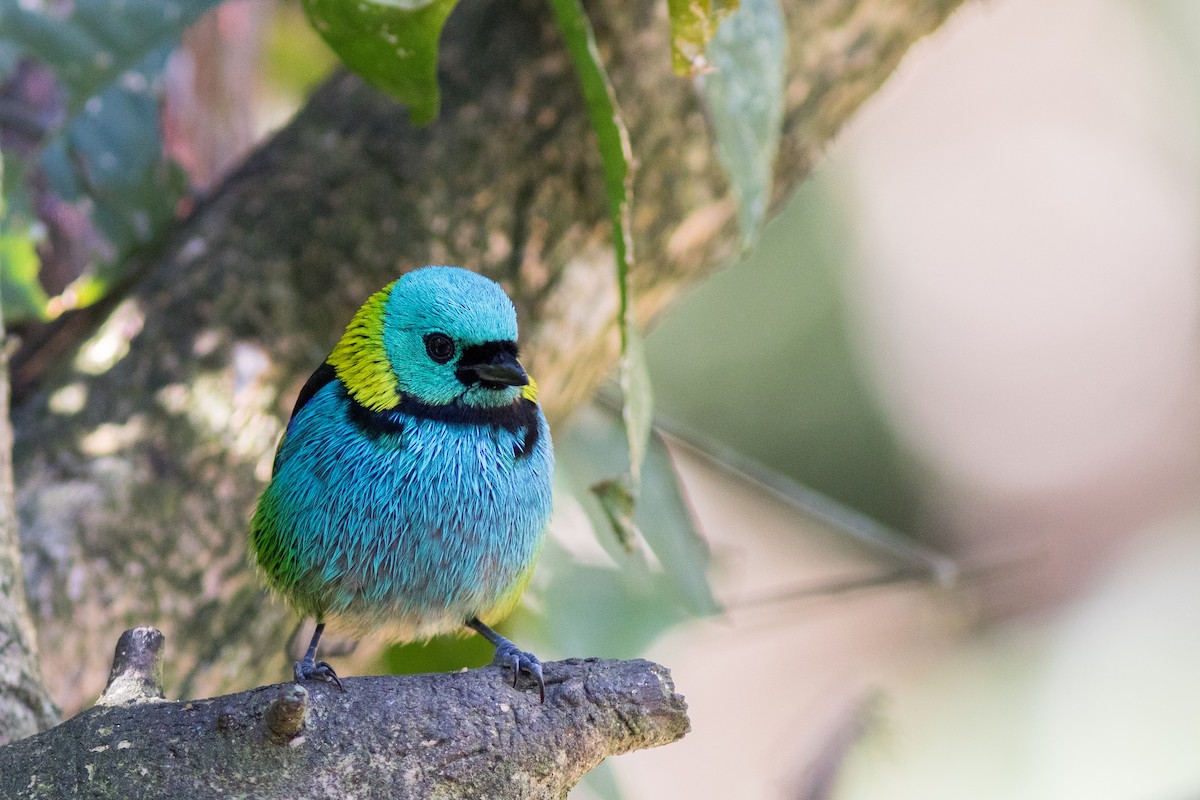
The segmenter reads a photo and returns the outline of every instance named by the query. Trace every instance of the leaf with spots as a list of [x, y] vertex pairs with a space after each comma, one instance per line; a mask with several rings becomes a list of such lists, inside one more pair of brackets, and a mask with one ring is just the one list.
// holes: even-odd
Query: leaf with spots
[[672, 66], [676, 73], [682, 75], [696, 74], [707, 66], [706, 50], [723, 18], [738, 8], [738, 0], [668, 0], [668, 11], [670, 18], [672, 40], [671, 45]]
[[379, 88], [393, 95], [408, 107], [413, 123], [426, 124], [437, 116], [440, 99], [437, 81], [437, 45], [445, 21], [458, 0], [304, 0], [304, 7], [313, 26], [348, 67]]

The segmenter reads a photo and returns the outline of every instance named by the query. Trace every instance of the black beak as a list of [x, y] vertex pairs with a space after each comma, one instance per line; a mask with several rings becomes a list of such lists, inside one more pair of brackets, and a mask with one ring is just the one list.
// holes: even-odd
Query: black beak
[[[460, 363], [457, 370], [458, 378], [465, 383], [478, 381], [488, 388], [502, 388], [508, 386], [524, 386], [529, 384], [528, 375], [517, 360], [515, 355], [507, 350], [497, 350], [485, 361], [478, 363]], [[464, 352], [464, 356], [470, 355]]]

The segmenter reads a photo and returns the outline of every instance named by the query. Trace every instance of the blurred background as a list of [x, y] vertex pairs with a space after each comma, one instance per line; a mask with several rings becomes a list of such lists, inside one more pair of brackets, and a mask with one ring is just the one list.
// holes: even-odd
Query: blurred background
[[650, 347], [660, 408], [745, 454], [948, 553], [961, 571], [953, 590], [918, 583], [788, 599], [783, 576], [835, 565], [802, 513], [684, 462], [683, 473], [714, 554], [716, 587], [729, 612], [670, 632], [648, 654], [670, 665], [691, 706], [696, 730], [678, 746], [619, 759], [614, 767], [629, 796], [912, 798], [1183, 798], [1200, 796], [1200, 643], [1194, 623], [1200, 616], [1200, 325], [1200, 5], [1190, 2], [998, 0], [966, 7], [909, 55], [896, 75], [862, 111], [750, 258], [706, 283], [651, 336]]
[[[581, 798], [974, 798], [1162, 800], [1200, 796], [1200, 465], [1200, 9], [1195, 0], [991, 0], [968, 5], [908, 55], [898, 72], [861, 112], [748, 257], [711, 278], [653, 328], [648, 351], [664, 440], [651, 452], [639, 523], [648, 545], [632, 555], [594, 526], [585, 486], [622, 468], [621, 434], [603, 399], [555, 432], [562, 472], [551, 542], [525, 605], [505, 631], [547, 659], [566, 656], [647, 657], [670, 666], [695, 728], [680, 744], [610, 760], [571, 795]], [[282, 124], [336, 62], [295, 5], [229, 0], [192, 27], [168, 63], [164, 142], [198, 188], [212, 186], [263, 135]], [[456, 668], [490, 659], [489, 646], [475, 639], [391, 649], [385, 666], [400, 671]]]

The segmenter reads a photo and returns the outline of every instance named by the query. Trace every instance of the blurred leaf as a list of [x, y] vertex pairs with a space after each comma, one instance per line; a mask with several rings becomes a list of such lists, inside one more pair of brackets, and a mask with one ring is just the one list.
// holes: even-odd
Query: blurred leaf
[[28, 232], [16, 232], [7, 230], [7, 225], [0, 225], [0, 296], [3, 302], [3, 316], [9, 327], [20, 323], [44, 318], [47, 298], [38, 281], [39, 261], [33, 240]]
[[[706, 542], [696, 531], [690, 510], [684, 498], [669, 454], [658, 437], [651, 438], [643, 472], [642, 495], [628, 517], [629, 529], [638, 533], [661, 566], [661, 572], [656, 571], [640, 556], [631, 557], [627, 550], [610, 547], [615, 538], [603, 534], [612, 524], [602, 499], [590, 489], [607, 476], [619, 470], [626, 457], [623, 427], [615, 413], [591, 406], [578, 410], [565, 430], [555, 437], [556, 458], [563, 483], [591, 520], [599, 541], [627, 575], [626, 580], [645, 586], [657, 586], [659, 591], [668, 591], [671, 601], [690, 615], [711, 614], [719, 610], [708, 582], [710, 555]], [[612, 501], [620, 510], [620, 489]]]
[[287, 95], [293, 105], [299, 105], [314, 87], [326, 77], [337, 63], [338, 59], [308, 21], [304, 10], [298, 5], [285, 4], [277, 6], [269, 29], [265, 46], [265, 68], [264, 82], [269, 89]]
[[440, 100], [437, 79], [437, 46], [442, 26], [458, 0], [304, 0], [304, 7], [314, 27], [347, 66], [376, 86], [394, 95], [408, 106], [413, 123], [424, 125], [437, 117]]
[[672, 39], [672, 63], [674, 71], [680, 75], [695, 74], [706, 66], [705, 50], [723, 18], [738, 8], [739, 0], [668, 0]]
[[8, 326], [45, 317], [47, 299], [38, 278], [39, 262], [36, 250], [36, 225], [30, 208], [29, 199], [16, 170], [0, 162], [0, 185], [5, 187], [0, 199], [0, 297], [4, 320]]
[[650, 379], [642, 339], [632, 324], [626, 332], [625, 347], [620, 366], [620, 381], [623, 395], [622, 416], [626, 433], [629, 458], [628, 472], [631, 482], [629, 489], [634, 500], [638, 496], [641, 478], [641, 469], [650, 435], [653, 416], [653, 399]]
[[656, 434], [650, 438], [638, 506], [639, 529], [666, 572], [688, 602], [687, 607], [695, 614], [715, 614], [722, 608], [713, 595], [708, 576], [711, 554], [706, 540], [698, 533], [671, 456], [662, 438]]
[[848, 249], [855, 238], [847, 228], [848, 211], [837, 189], [837, 176], [826, 168], [802, 185], [784, 210], [766, 226], [762, 239], [746, 261], [731, 265], [710, 277], [657, 326], [647, 341], [647, 355], [655, 385], [656, 407], [663, 413], [761, 463], [901, 531], [919, 530], [918, 475], [891, 428], [861, 366], [855, 317], [845, 296]]
[[183, 31], [220, 0], [76, 0], [69, 4], [46, 4], [41, 8], [15, 0], [0, 0], [0, 43], [19, 49], [49, 66], [68, 90], [70, 111], [79, 111], [87, 101], [121, 78], [126, 71], [141, 64], [149, 53], [174, 44]]
[[[385, 650], [383, 656], [384, 667], [389, 674], [414, 674], [456, 671], [465, 667], [477, 667], [491, 663], [495, 649], [480, 636], [472, 634], [468, 636], [440, 636], [426, 643], [395, 644]], [[464, 632], [470, 632], [464, 627]]]
[[743, 0], [740, 8], [721, 24], [707, 50], [713, 69], [700, 77], [717, 140], [718, 153], [739, 202], [739, 219], [744, 249], [752, 246], [760, 234], [770, 198], [774, 166], [782, 125], [787, 44], [783, 14], [778, 0]]
[[74, 287], [81, 305], [100, 297], [117, 275], [124, 256], [133, 249], [150, 243], [174, 216], [175, 208], [187, 185], [183, 170], [163, 159], [157, 83], [171, 48], [161, 48], [85, 104], [45, 146], [40, 160], [54, 193], [66, 201], [90, 200], [92, 222], [108, 242], [112, 251], [98, 255], [102, 266]]
[[182, 171], [164, 160], [159, 122], [159, 80], [168, 57], [182, 32], [218, 0], [76, 0], [70, 4], [38, 7], [13, 0], [0, 0], [0, 49], [21, 52], [49, 66], [66, 91], [67, 118], [44, 142], [39, 158], [53, 191], [66, 201], [84, 204], [96, 229], [107, 241], [107, 248], [94, 254], [101, 266], [93, 273], [85, 274], [71, 290], [79, 305], [104, 294], [130, 250], [151, 243], [173, 215], [186, 184]]
[[659, 423], [676, 446], [686, 448], [734, 480], [751, 485], [791, 507], [805, 516], [820, 523], [847, 543], [852, 543], [874, 556], [886, 558], [893, 568], [873, 575], [844, 579], [816, 588], [806, 587], [800, 594], [817, 593], [826, 594], [886, 584], [901, 580], [930, 580], [944, 586], [951, 586], [958, 580], [960, 569], [951, 558], [847, 506], [768, 467], [704, 434], [685, 429], [677, 424], [660, 418]]
[[21, 52], [15, 45], [0, 38], [0, 81], [6, 80], [12, 73], [15, 69], [20, 58]]
[[543, 576], [539, 594], [545, 611], [538, 613], [527, 607], [520, 608], [511, 620], [518, 641], [525, 643], [542, 657], [597, 656], [608, 658], [630, 658], [640, 656], [664, 632], [694, 616], [679, 601], [679, 597], [669, 582], [648, 580], [640, 570], [579, 563], [554, 539], [547, 542], [538, 569]]
[[588, 488], [599, 501], [609, 523], [623, 549], [628, 553], [635, 553], [642, 536], [633, 520], [635, 501], [626, 476], [605, 479], [596, 483]]
[[[603, 761], [583, 776], [579, 786], [600, 800], [621, 800], [622, 795], [615, 777], [612, 759]], [[574, 798], [577, 790], [573, 789], [570, 797]]]

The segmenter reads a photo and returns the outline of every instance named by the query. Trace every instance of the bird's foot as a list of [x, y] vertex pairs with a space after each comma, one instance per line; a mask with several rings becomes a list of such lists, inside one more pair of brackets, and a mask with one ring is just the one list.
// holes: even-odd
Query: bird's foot
[[326, 661], [315, 662], [309, 658], [294, 663], [294, 677], [297, 684], [307, 680], [318, 680], [334, 683], [340, 690], [345, 691], [334, 669]]
[[495, 648], [494, 663], [511, 668], [514, 672], [513, 681], [514, 689], [517, 685], [519, 676], [522, 672], [530, 675], [537, 683], [539, 690], [540, 703], [545, 703], [545, 681], [541, 661], [531, 653], [519, 649], [511, 642], [505, 639]]

